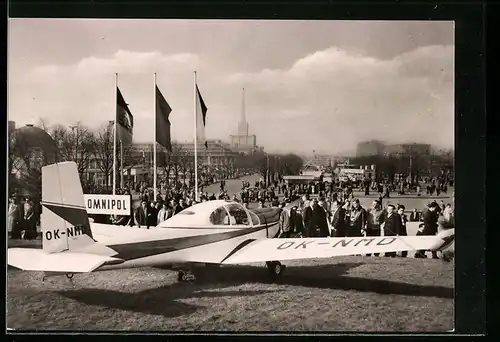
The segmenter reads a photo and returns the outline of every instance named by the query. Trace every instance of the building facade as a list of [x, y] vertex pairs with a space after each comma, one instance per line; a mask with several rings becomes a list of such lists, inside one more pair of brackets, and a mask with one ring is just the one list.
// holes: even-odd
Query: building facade
[[237, 134], [230, 135], [230, 146], [231, 150], [236, 152], [248, 154], [258, 151], [263, 152], [263, 149], [257, 146], [256, 135], [249, 135], [249, 125], [246, 119], [244, 90], [243, 88], [242, 97], [242, 104], [240, 121], [238, 125], [238, 130]]
[[356, 156], [358, 157], [371, 156], [376, 156], [383, 155], [385, 151], [385, 145], [383, 142], [376, 140], [372, 140], [363, 142], [357, 144], [356, 152]]
[[357, 144], [356, 157], [390, 156], [429, 155], [431, 154], [431, 144], [411, 143], [395, 144], [387, 145], [379, 140], [374, 140], [362, 142]]

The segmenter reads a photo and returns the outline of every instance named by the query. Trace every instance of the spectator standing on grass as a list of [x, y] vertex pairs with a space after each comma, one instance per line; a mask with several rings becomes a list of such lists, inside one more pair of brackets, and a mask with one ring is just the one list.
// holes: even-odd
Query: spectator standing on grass
[[[386, 212], [383, 210], [381, 202], [376, 200], [372, 202], [372, 206], [367, 213], [367, 223], [366, 236], [381, 236], [381, 227], [385, 220]], [[379, 256], [379, 253], [374, 253], [375, 256]], [[371, 257], [371, 253], [366, 255]]]
[[[437, 233], [438, 223], [437, 225], [439, 213], [438, 211], [439, 205], [434, 201], [429, 204], [427, 209], [423, 212], [423, 227], [421, 235], [436, 235]], [[426, 258], [425, 250], [420, 250], [415, 254], [415, 258]], [[437, 252], [433, 251], [432, 254], [433, 259], [438, 259]]]
[[15, 196], [11, 196], [9, 200], [8, 216], [9, 218], [9, 225], [8, 229], [10, 230], [12, 239], [20, 239], [21, 237], [20, 222], [20, 213], [21, 213], [19, 205], [17, 200]]
[[25, 235], [25, 239], [31, 240], [36, 239], [37, 235], [36, 223], [37, 219], [35, 215], [34, 205], [32, 199], [28, 196], [26, 199], [24, 207], [24, 223]]
[[319, 237], [326, 237], [330, 236], [329, 221], [330, 223], [330, 215], [331, 215], [324, 200], [320, 200], [318, 203], [318, 210], [319, 220], [318, 224], [319, 230]]
[[169, 204], [166, 202], [164, 202], [162, 206], [162, 207], [158, 213], [157, 218], [157, 224], [159, 224], [165, 221], [172, 216], [172, 211], [170, 207], [169, 209]]
[[[397, 209], [398, 214], [401, 218], [401, 223], [400, 230], [398, 234], [400, 236], [407, 236], [407, 225], [408, 220], [404, 212], [406, 210], [405, 209], [404, 205], [399, 205]], [[402, 251], [401, 256], [403, 257], [407, 257], [408, 253], [408, 251]]]
[[279, 204], [279, 208], [281, 209], [279, 221], [279, 237], [284, 238], [289, 238], [291, 233], [291, 221], [290, 214], [288, 210], [284, 210], [285, 204], [284, 202], [283, 202]]
[[336, 200], [332, 202], [331, 213], [332, 213], [331, 224], [333, 228], [332, 232], [332, 236], [339, 237], [347, 237], [347, 230], [345, 218], [345, 214], [346, 212], [339, 201]]
[[142, 200], [140, 205], [136, 210], [135, 215], [135, 219], [140, 229], [143, 225], [144, 226], [148, 229], [149, 229], [149, 225], [151, 214], [151, 208], [145, 200]]
[[451, 204], [447, 204], [445, 210], [444, 208], [443, 214], [439, 220], [438, 221], [438, 225], [440, 229], [450, 229], [455, 227], [454, 213]]
[[307, 237], [312, 237], [313, 232], [311, 230], [312, 224], [313, 208], [314, 202], [312, 201], [307, 203], [310, 205], [308, 205], [303, 207], [302, 213], [302, 217], [304, 230], [304, 236]]
[[[395, 211], [395, 206], [390, 203], [387, 207], [387, 214], [386, 219], [384, 225], [384, 236], [398, 236], [401, 231], [401, 218]], [[396, 252], [386, 252], [384, 257], [396, 257]]]
[[354, 199], [352, 202], [352, 207], [349, 213], [348, 230], [348, 237], [359, 237], [363, 236], [363, 233], [366, 229], [366, 223], [367, 225], [366, 217], [366, 213], [365, 209], [361, 207], [359, 199]]

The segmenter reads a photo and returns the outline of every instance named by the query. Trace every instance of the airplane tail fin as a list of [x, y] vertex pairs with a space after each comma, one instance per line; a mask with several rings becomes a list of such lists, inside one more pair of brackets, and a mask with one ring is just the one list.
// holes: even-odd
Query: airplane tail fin
[[125, 260], [111, 257], [118, 253], [107, 246], [96, 242], [93, 238], [85, 205], [83, 192], [75, 162], [63, 162], [42, 167], [42, 215], [41, 219], [43, 251], [39, 249], [13, 248], [8, 248], [8, 264], [24, 270], [53, 272], [57, 274], [90, 272], [104, 265], [121, 263]]
[[56, 253], [68, 250], [75, 250], [95, 243], [92, 234], [84, 200], [83, 192], [78, 173], [76, 163], [72, 162], [62, 162], [42, 167], [42, 197], [43, 215], [41, 221], [43, 248], [44, 252], [49, 253]]

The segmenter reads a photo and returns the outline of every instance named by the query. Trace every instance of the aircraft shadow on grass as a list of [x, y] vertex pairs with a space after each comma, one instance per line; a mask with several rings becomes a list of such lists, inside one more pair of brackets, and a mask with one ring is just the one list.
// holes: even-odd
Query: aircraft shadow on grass
[[[287, 285], [326, 289], [336, 289], [350, 291], [368, 292], [389, 295], [398, 295], [432, 297], [450, 299], [454, 298], [454, 289], [440, 286], [424, 286], [386, 280], [382, 280], [345, 276], [350, 270], [364, 263], [344, 263], [335, 265], [298, 266], [289, 268], [283, 276], [276, 281], [271, 280], [265, 268], [253, 266], [235, 266], [209, 267], [194, 270], [197, 276], [196, 283], [176, 283], [135, 293], [128, 293], [110, 290], [94, 289], [83, 289], [59, 291], [62, 296], [73, 299], [86, 304], [156, 315], [161, 315], [165, 317], [174, 317], [191, 314], [204, 307], [178, 301], [178, 299], [215, 297], [254, 296], [272, 292], [287, 291], [282, 289], [259, 290], [221, 290], [228, 287], [252, 283]], [[219, 291], [207, 291], [214, 288]]]
[[171, 318], [184, 315], [191, 314], [205, 307], [185, 303], [178, 301], [178, 299], [197, 298], [205, 298], [245, 296], [254, 296], [271, 292], [276, 292], [280, 290], [270, 290], [212, 291], [207, 291], [209, 287], [186, 283], [174, 283], [174, 284], [147, 290], [135, 293], [129, 293], [109, 290], [97, 289], [85, 289], [58, 291], [60, 295], [80, 302], [85, 304], [155, 315], [160, 315]]
[[364, 263], [344, 263], [333, 265], [292, 266], [287, 269], [283, 276], [273, 282], [261, 268], [253, 266], [238, 266], [211, 268], [208, 273], [196, 281], [205, 282], [215, 282], [219, 284], [237, 285], [251, 282], [272, 283], [274, 282], [281, 285], [287, 285], [326, 289], [335, 289], [351, 291], [370, 292], [381, 294], [387, 294], [413, 296], [428, 297], [435, 297], [449, 299], [454, 298], [454, 289], [449, 287], [439, 286], [418, 285], [394, 281], [347, 276], [348, 271], [359, 266], [364, 265]]

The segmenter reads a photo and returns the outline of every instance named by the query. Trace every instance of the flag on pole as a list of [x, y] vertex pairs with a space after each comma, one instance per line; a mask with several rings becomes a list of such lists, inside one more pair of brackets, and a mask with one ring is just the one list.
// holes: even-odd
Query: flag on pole
[[198, 87], [196, 84], [196, 128], [197, 132], [196, 133], [198, 141], [204, 141], [205, 148], [208, 148], [208, 145], [205, 136], [206, 116], [207, 108], [204, 102]]
[[117, 140], [122, 142], [125, 145], [132, 145], [133, 129], [133, 116], [128, 107], [118, 87], [117, 88], [117, 111], [116, 115], [117, 129], [116, 136], [117, 134]]
[[172, 110], [168, 103], [165, 99], [157, 86], [156, 87], [156, 125], [156, 142], [165, 147], [168, 151], [172, 152], [171, 137], [171, 124], [169, 120], [169, 116]]

